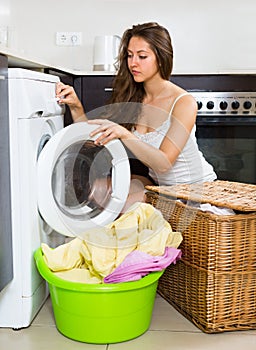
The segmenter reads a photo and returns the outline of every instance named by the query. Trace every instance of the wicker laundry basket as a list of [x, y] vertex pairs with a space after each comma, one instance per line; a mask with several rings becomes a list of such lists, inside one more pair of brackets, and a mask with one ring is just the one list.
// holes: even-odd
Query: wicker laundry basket
[[[183, 232], [183, 241], [180, 247], [183, 254], [181, 260], [175, 265], [169, 266], [159, 280], [158, 293], [199, 328], [206, 333], [214, 333], [227, 331], [256, 329], [256, 185], [245, 184], [225, 181], [216, 181], [199, 185], [151, 186], [146, 186], [146, 194], [147, 202], [159, 209], [170, 223], [173, 230]], [[219, 215], [199, 210], [195, 205], [197, 203], [211, 203], [215, 205], [233, 209], [236, 213], [232, 215]], [[184, 201], [176, 201], [179, 197]]]

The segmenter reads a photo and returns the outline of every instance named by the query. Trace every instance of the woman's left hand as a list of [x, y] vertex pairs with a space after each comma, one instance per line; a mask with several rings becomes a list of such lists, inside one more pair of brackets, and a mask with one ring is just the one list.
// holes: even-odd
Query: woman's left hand
[[116, 123], [113, 122], [106, 119], [95, 119], [91, 120], [88, 120], [88, 124], [94, 124], [99, 125], [94, 131], [90, 133], [91, 138], [92, 137], [100, 133], [102, 134], [93, 142], [98, 145], [104, 145], [110, 141], [114, 139], [119, 139], [124, 140], [130, 137], [131, 137], [131, 133], [125, 128]]

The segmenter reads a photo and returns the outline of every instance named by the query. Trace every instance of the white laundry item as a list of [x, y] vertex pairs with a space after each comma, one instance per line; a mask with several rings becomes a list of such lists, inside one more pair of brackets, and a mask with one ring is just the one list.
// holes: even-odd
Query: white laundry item
[[202, 203], [204, 204], [200, 204], [200, 210], [204, 211], [211, 212], [218, 215], [235, 215], [235, 213], [233, 209], [229, 208], [220, 207], [212, 205], [209, 203]]
[[[216, 206], [209, 203], [201, 203], [193, 202], [189, 201], [188, 206], [191, 207], [196, 208], [202, 211], [206, 212], [210, 212], [217, 215], [234, 215], [236, 214], [234, 210], [230, 208]], [[177, 201], [182, 203], [186, 205], [188, 201], [179, 199]]]

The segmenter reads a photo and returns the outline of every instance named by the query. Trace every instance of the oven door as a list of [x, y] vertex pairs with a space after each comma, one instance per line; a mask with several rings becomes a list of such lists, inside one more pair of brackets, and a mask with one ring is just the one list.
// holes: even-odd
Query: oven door
[[103, 226], [114, 220], [119, 214], [124, 205], [128, 195], [130, 182], [130, 170], [128, 158], [122, 143], [118, 140], [113, 140], [105, 146], [96, 146], [90, 136], [90, 132], [95, 129], [96, 125], [90, 125], [85, 122], [70, 125], [57, 133], [48, 141], [38, 157], [38, 206], [39, 212], [48, 225], [58, 232], [66, 236], [77, 236], [82, 237], [84, 232], [97, 226]]
[[256, 132], [256, 119], [252, 117], [230, 117], [208, 118], [202, 116], [197, 118], [197, 131], [196, 133], [199, 147], [208, 162], [212, 164], [219, 180], [233, 181], [256, 184], [256, 140], [255, 136]]

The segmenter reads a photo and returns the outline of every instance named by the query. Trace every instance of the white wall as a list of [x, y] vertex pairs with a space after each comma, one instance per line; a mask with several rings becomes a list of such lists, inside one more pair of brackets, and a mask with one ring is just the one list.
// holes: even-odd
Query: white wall
[[[148, 21], [155, 21], [167, 27], [173, 39], [174, 53], [175, 57], [174, 66], [174, 73], [207, 73], [229, 71], [256, 72], [256, 0], [216, 0], [212, 1], [200, 0], [78, 0], [63, 0], [59, 1], [47, 0], [0, 0], [0, 25], [8, 25], [10, 37], [8, 45], [16, 52], [35, 57], [50, 64], [80, 70], [92, 70], [93, 43], [95, 35], [112, 34], [117, 34], [121, 36], [124, 30], [132, 25]], [[83, 38], [82, 46], [68, 47], [60, 47], [55, 45], [55, 35], [56, 31], [81, 31]]]

